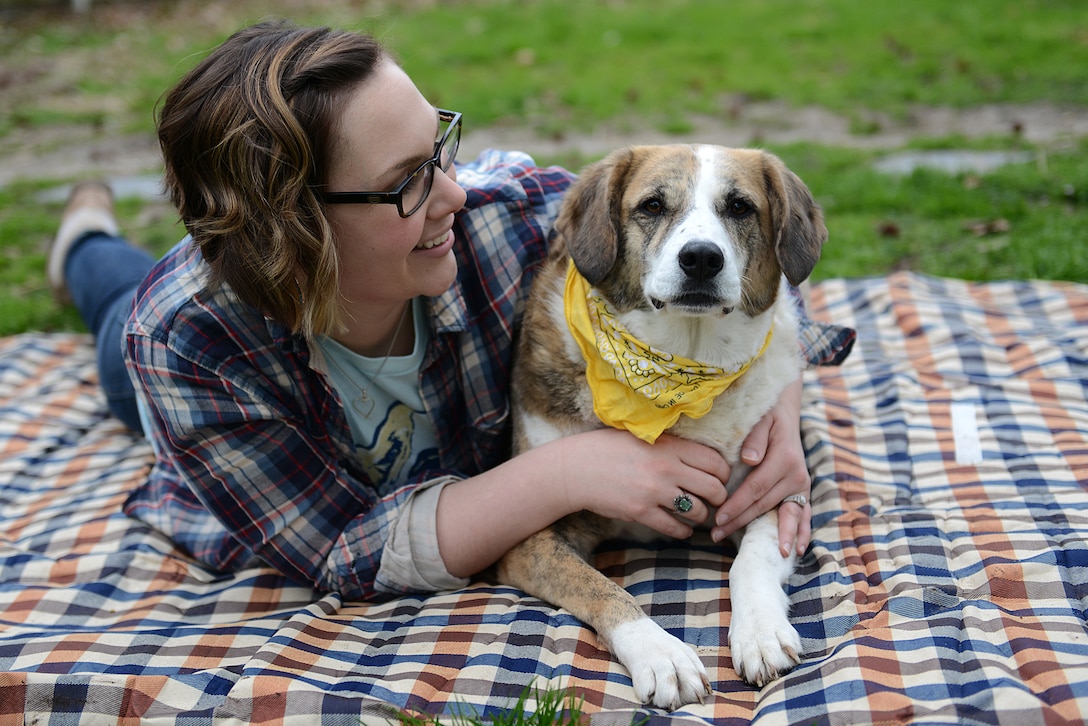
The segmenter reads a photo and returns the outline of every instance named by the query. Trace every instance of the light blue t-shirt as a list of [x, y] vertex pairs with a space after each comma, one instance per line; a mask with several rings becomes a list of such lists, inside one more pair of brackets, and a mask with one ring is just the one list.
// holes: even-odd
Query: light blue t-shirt
[[[382, 483], [381, 489], [394, 488], [410, 481], [421, 471], [437, 469], [438, 453], [436, 432], [425, 412], [419, 386], [419, 372], [429, 340], [429, 326], [422, 304], [417, 299], [413, 304], [415, 339], [412, 353], [406, 356], [392, 356], [387, 359], [361, 356], [327, 336], [317, 336], [315, 341], [324, 354], [331, 382], [342, 400], [359, 461], [373, 481]], [[361, 400], [364, 389], [367, 397]]]

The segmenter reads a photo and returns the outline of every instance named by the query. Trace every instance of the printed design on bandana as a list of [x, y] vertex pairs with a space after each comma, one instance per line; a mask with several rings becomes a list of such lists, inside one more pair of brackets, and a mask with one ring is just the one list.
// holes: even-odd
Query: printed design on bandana
[[715, 398], [742, 376], [768, 347], [773, 331], [769, 330], [758, 353], [736, 370], [730, 371], [658, 350], [634, 337], [622, 324], [607, 301], [576, 269], [572, 263], [568, 271], [565, 293], [565, 309], [569, 328], [580, 348], [587, 365], [586, 376], [593, 395], [595, 413], [607, 425], [628, 430], [651, 444], [683, 415], [698, 419], [709, 411]]
[[432, 447], [413, 455], [412, 441], [416, 433], [416, 424], [413, 409], [397, 401], [388, 410], [384, 418], [375, 428], [373, 438], [369, 445], [356, 446], [357, 457], [371, 481], [399, 485], [407, 482], [415, 472], [431, 468], [438, 451]]
[[594, 328], [596, 348], [602, 359], [613, 366], [613, 373], [617, 380], [624, 382], [634, 391], [652, 401], [657, 408], [665, 409], [676, 404], [690, 391], [698, 390], [701, 383], [725, 374], [722, 368], [704, 365], [671, 355], [633, 338], [616, 318], [608, 303], [594, 288], [590, 290], [588, 311]]

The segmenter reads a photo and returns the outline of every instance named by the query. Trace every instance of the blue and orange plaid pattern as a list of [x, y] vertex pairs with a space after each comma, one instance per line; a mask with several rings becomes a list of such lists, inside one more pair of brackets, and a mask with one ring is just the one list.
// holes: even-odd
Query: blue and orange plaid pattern
[[84, 335], [29, 335], [0, 340], [0, 723], [49, 716], [59, 723], [241, 720], [250, 723], [396, 723], [396, 711], [490, 714], [510, 706], [528, 685], [575, 689], [589, 714], [608, 723], [768, 724], [893, 723], [1085, 723], [1088, 710], [1088, 287], [1069, 283], [1019, 282], [976, 284], [898, 273], [886, 278], [824, 282], [812, 287], [812, 316], [852, 326], [859, 332], [854, 351], [842, 366], [808, 370], [802, 430], [813, 475], [814, 541], [788, 586], [806, 655], [793, 672], [758, 691], [738, 681], [728, 650], [730, 554], [702, 538], [689, 545], [629, 548], [615, 543], [598, 553], [597, 565], [627, 588], [663, 626], [697, 648], [713, 679], [713, 696], [668, 716], [635, 704], [627, 675], [573, 617], [509, 588], [478, 582], [458, 592], [400, 598], [380, 604], [353, 603], [291, 585], [267, 568], [218, 576], [178, 553], [164, 537], [120, 512], [126, 496], [149, 471], [151, 449], [107, 416], [94, 379], [93, 349]]

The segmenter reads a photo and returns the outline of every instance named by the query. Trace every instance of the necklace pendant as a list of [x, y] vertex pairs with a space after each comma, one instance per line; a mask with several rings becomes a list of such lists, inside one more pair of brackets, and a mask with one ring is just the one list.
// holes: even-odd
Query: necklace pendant
[[365, 419], [369, 419], [370, 414], [374, 411], [375, 403], [364, 390], [361, 396], [355, 398], [352, 402], [353, 409], [361, 416]]

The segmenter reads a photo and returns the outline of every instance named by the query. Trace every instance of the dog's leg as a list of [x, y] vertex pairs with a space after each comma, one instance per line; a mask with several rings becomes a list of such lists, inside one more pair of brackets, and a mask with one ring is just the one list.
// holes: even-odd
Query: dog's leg
[[788, 619], [789, 603], [783, 585], [794, 569], [796, 558], [792, 553], [788, 558], [783, 558], [778, 547], [778, 531], [777, 510], [772, 510], [749, 524], [744, 532], [738, 552], [729, 574], [732, 612], [728, 637], [734, 668], [745, 681], [761, 687], [800, 662], [801, 643], [799, 635]]
[[599, 639], [629, 671], [636, 694], [642, 702], [673, 710], [684, 704], [702, 700], [711, 690], [706, 670], [692, 648], [665, 631], [644, 613], [632, 596], [589, 564], [586, 558], [596, 545], [608, 537], [610, 522], [586, 512], [568, 517], [527, 539], [504, 556], [497, 566], [498, 579], [555, 605], [565, 608], [596, 631]]

